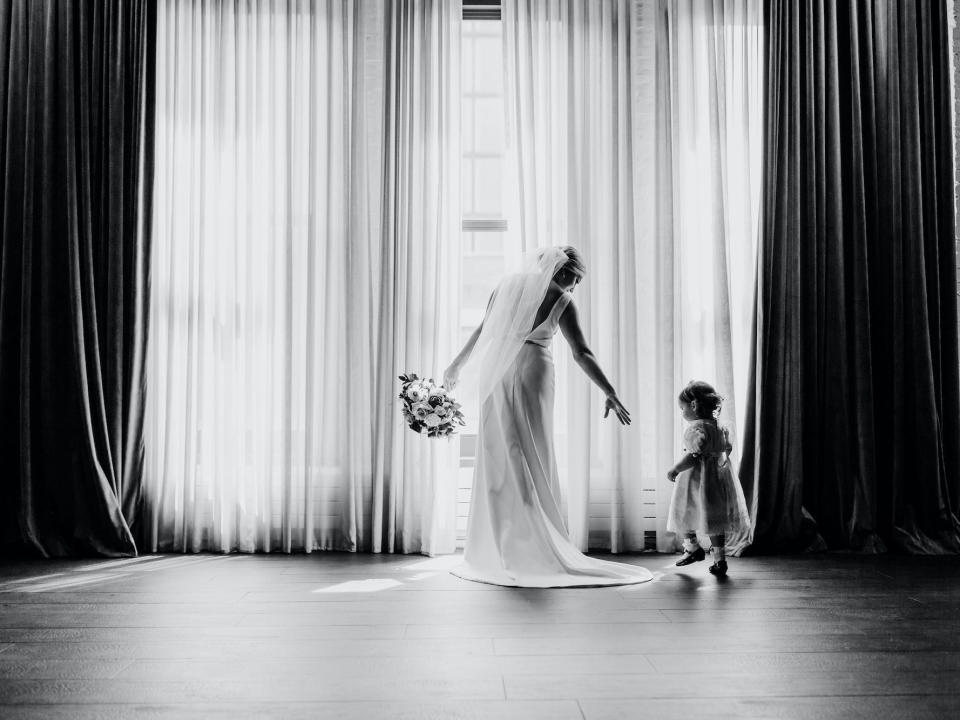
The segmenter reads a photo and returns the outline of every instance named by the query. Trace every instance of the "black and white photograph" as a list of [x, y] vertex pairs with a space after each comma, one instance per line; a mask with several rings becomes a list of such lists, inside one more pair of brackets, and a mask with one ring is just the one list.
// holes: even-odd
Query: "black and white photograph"
[[4, 720], [820, 720], [952, 720], [960, 708], [960, 0], [0, 0], [0, 717]]

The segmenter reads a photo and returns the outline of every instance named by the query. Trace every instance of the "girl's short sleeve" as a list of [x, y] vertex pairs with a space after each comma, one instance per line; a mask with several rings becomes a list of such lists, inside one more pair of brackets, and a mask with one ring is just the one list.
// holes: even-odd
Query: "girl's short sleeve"
[[683, 440], [685, 450], [694, 455], [698, 455], [703, 452], [708, 440], [706, 431], [701, 422], [695, 422], [690, 424], [684, 433]]

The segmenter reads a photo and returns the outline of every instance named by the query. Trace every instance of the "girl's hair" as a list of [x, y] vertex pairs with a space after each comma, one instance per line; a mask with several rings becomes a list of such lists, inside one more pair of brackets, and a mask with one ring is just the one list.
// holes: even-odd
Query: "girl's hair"
[[702, 381], [692, 381], [679, 393], [678, 400], [690, 403], [696, 400], [696, 413], [699, 417], [706, 418], [713, 417], [719, 414], [724, 399], [711, 385]]
[[563, 246], [559, 248], [566, 254], [568, 259], [561, 269], [570, 273], [581, 280], [586, 275], [586, 266], [582, 255], [577, 249], [571, 246]]

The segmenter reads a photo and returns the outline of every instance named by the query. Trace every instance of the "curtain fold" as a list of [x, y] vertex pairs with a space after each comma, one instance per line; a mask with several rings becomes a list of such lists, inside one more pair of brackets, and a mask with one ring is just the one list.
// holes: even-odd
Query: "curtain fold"
[[150, 237], [143, 224], [152, 180], [152, 86], [155, 9], [149, 0], [82, 2], [16, 0], [0, 5], [0, 162], [2, 169], [2, 258], [0, 268], [0, 422], [3, 547], [49, 555], [133, 555], [143, 466], [143, 362], [147, 319], [146, 294]]
[[773, 1], [766, 6], [768, 36], [763, 198], [763, 238], [758, 260], [759, 276], [754, 370], [741, 479], [757, 506], [756, 544], [760, 549], [847, 548], [862, 551], [881, 551], [887, 544], [914, 553], [960, 552], [960, 423], [953, 182], [947, 4], [890, 1], [841, 4]]
[[[675, 446], [677, 436], [676, 391], [694, 378], [711, 382], [725, 399], [720, 421], [730, 429], [733, 446], [739, 450], [748, 383], [760, 209], [763, 78], [763, 9], [760, 0], [721, 0], [705, 3], [688, 0], [659, 0], [657, 32], [657, 234], [663, 270], [658, 279], [656, 311], [668, 335], [662, 341], [660, 380], [668, 389], [663, 399], [664, 431], [673, 433], [661, 442]], [[726, 540], [729, 551], [739, 553], [750, 543], [750, 534]]]
[[381, 180], [383, 203], [380, 253], [383, 263], [379, 290], [382, 314], [377, 319], [379, 342], [376, 352], [376, 372], [381, 395], [376, 407], [374, 531], [379, 533], [371, 547], [374, 551], [440, 553], [454, 552], [456, 540], [455, 508], [459, 458], [459, 443], [428, 441], [404, 428], [395, 399], [398, 371], [412, 370], [440, 381], [444, 365], [454, 355], [459, 334], [459, 307], [460, 263], [457, 240], [460, 232], [460, 4], [436, 0], [395, 0], [386, 4], [383, 134], [384, 175]]
[[679, 456], [682, 427], [675, 396], [693, 376], [716, 383], [730, 400], [723, 419], [736, 426], [736, 400], [745, 395], [749, 340], [754, 271], [752, 263], [759, 212], [759, 157], [762, 39], [759, 2], [733, 0], [717, 3], [650, 0], [605, 0], [583, 4], [558, 0], [505, 0], [503, 6], [510, 147], [518, 179], [516, 218], [524, 247], [571, 244], [584, 250], [589, 275], [574, 294], [589, 341], [634, 419], [629, 429], [602, 421], [602, 400], [558, 346], [557, 440], [571, 538], [581, 548], [672, 551], [677, 541], [664, 528], [672, 487], [664, 473]]
[[638, 141], [634, 133], [634, 71], [650, 73], [651, 52], [643, 56], [647, 66], [638, 70], [636, 52], [653, 49], [652, 23], [640, 27], [639, 3], [623, 0], [583, 3], [560, 0], [503, 0], [508, 149], [517, 178], [516, 205], [508, 222], [518, 227], [523, 249], [568, 244], [578, 247], [586, 258], [589, 273], [574, 295], [589, 343], [637, 424], [630, 429], [602, 419], [602, 398], [571, 361], [561, 339], [556, 340], [557, 389], [556, 440], [570, 538], [579, 549], [606, 548], [615, 552], [643, 549], [655, 528], [651, 506], [659, 472], [658, 455], [636, 437], [655, 438], [655, 422], [649, 423], [653, 368], [649, 361], [657, 341], [643, 331], [645, 279], [649, 277], [647, 244], [653, 240], [648, 192], [638, 191], [634, 157], [652, 147], [652, 134]]
[[455, 444], [420, 438], [404, 427], [397, 405], [400, 372], [432, 375], [451, 354], [456, 334], [456, 306], [448, 303], [458, 273], [450, 239], [458, 232], [456, 148], [459, 12], [451, 3], [276, 0], [191, 3], [168, 0], [160, 4], [158, 27], [157, 174], [155, 203], [147, 479], [149, 548], [187, 551], [306, 551], [328, 549], [435, 553], [454, 550]]

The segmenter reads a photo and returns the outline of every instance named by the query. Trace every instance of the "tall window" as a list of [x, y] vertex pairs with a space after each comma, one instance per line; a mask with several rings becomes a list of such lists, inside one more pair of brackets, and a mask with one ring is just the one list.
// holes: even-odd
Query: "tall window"
[[[506, 177], [506, 145], [504, 91], [502, 64], [502, 27], [498, 2], [464, 3], [462, 31], [462, 92], [461, 96], [462, 148], [462, 253], [461, 335], [464, 342], [481, 322], [490, 294], [506, 270], [508, 257], [519, 250], [518, 240], [507, 232], [504, 190]], [[465, 538], [476, 446], [476, 417], [470, 419], [469, 432], [461, 436], [461, 466], [458, 491], [457, 535], [460, 546]]]
[[462, 311], [464, 340], [481, 321], [488, 297], [493, 285], [504, 272], [507, 252], [505, 233], [507, 226], [504, 210], [505, 130], [503, 75], [501, 67], [502, 29], [500, 21], [480, 20], [466, 20], [463, 24], [462, 50], [463, 54], [461, 107], [462, 127], [463, 288]]

